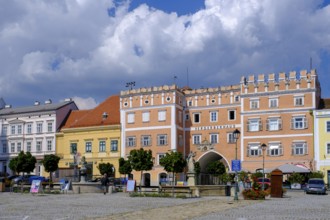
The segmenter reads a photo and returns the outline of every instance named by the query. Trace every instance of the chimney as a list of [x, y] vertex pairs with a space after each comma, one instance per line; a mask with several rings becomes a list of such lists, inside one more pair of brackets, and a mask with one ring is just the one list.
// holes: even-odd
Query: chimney
[[12, 105], [7, 104], [6, 106], [5, 104], [5, 109], [8, 109], [12, 107]]
[[45, 101], [45, 104], [51, 104], [53, 102], [51, 101], [53, 100], [49, 99]]
[[36, 106], [40, 105], [40, 102], [39, 101], [35, 101], [34, 104]]

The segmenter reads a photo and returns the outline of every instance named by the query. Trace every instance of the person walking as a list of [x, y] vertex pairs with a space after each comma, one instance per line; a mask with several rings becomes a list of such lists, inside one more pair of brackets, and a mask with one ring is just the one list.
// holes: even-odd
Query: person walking
[[108, 173], [104, 173], [104, 175], [101, 180], [101, 185], [103, 190], [104, 196], [107, 192], [107, 188], [109, 184], [109, 180], [107, 174]]

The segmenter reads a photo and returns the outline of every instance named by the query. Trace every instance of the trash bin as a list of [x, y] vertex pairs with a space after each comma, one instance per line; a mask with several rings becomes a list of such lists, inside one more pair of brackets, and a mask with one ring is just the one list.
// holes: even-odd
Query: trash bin
[[225, 195], [227, 196], [231, 196], [231, 186], [230, 185], [226, 185], [225, 188]]
[[0, 177], [0, 192], [5, 192], [5, 178]]

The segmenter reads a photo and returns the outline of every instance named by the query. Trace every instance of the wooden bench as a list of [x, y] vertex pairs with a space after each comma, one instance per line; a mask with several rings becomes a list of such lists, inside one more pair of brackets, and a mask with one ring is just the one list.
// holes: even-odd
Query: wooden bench
[[181, 194], [188, 194], [190, 198], [191, 196], [192, 198], [192, 191], [189, 186], [159, 186], [159, 193], [164, 193]]

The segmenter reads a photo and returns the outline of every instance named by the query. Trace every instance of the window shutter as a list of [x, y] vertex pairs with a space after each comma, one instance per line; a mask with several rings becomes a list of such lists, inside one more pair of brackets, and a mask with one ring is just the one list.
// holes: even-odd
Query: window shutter
[[307, 143], [304, 143], [304, 152], [307, 156], [308, 152]]
[[258, 156], [262, 156], [262, 151], [259, 147], [258, 152]]
[[304, 128], [307, 129], [308, 127], [307, 120], [306, 116], [303, 120], [304, 124]]
[[291, 129], [294, 129], [294, 118], [292, 118], [291, 121]]
[[260, 120], [258, 121], [259, 125], [259, 131], [263, 130], [262, 129], [262, 121]]
[[295, 145], [293, 143], [291, 147], [292, 149], [292, 150], [291, 154], [294, 155], [295, 155], [294, 149], [295, 151]]
[[250, 121], [247, 121], [247, 131], [250, 131]]
[[279, 130], [282, 130], [282, 119], [278, 119], [278, 122]]

